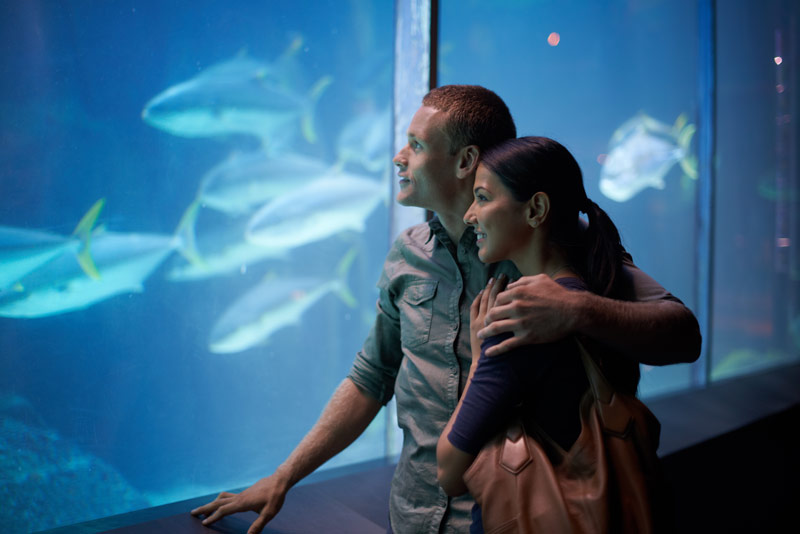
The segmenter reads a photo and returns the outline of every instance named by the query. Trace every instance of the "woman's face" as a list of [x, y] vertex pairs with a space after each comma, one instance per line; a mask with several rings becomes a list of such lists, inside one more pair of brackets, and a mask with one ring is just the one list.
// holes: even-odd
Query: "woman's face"
[[529, 203], [516, 201], [507, 188], [496, 175], [481, 164], [477, 170], [474, 186], [474, 200], [464, 216], [465, 223], [473, 227], [476, 232], [479, 258], [484, 264], [509, 259], [520, 265], [516, 259], [529, 250], [531, 236], [534, 230], [528, 223]]

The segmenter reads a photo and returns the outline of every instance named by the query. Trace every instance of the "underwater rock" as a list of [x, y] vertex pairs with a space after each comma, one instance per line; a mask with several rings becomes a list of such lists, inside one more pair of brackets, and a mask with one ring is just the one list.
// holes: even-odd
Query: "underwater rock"
[[19, 403], [14, 403], [15, 408], [10, 415], [6, 409], [0, 416], [0, 501], [12, 514], [4, 515], [2, 532], [7, 533], [32, 532], [80, 522], [148, 507], [149, 503], [141, 494], [128, 484], [117, 470], [97, 457], [88, 454], [59, 436], [56, 432], [38, 424], [30, 424], [14, 417], [20, 415]]

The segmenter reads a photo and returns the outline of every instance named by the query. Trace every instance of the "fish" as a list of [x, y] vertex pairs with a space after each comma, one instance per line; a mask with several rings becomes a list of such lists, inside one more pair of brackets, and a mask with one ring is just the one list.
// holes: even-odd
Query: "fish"
[[90, 249], [91, 233], [105, 200], [100, 198], [81, 219], [70, 237], [43, 231], [4, 226], [0, 226], [0, 290], [8, 289], [25, 275], [57, 257], [69, 252], [74, 254], [79, 265], [89, 277], [98, 278], [99, 274], [92, 258]]
[[184, 212], [180, 225], [183, 241], [180, 253], [191, 263], [185, 268], [178, 267], [171, 275], [176, 280], [203, 278], [229, 272], [229, 268], [238, 267], [247, 262], [281, 255], [285, 251], [285, 247], [254, 247], [252, 243], [242, 243], [243, 228], [238, 236], [228, 231], [224, 237], [220, 231], [217, 238], [205, 239], [206, 244], [211, 244], [211, 258], [199, 249], [195, 235], [198, 218], [202, 208], [209, 208], [233, 217], [248, 214], [269, 200], [284, 194], [331, 172], [336, 168], [322, 160], [291, 152], [274, 158], [262, 150], [241, 153], [236, 152], [205, 174], [196, 197]]
[[377, 172], [385, 169], [390, 163], [392, 155], [391, 138], [391, 116], [389, 107], [383, 110], [364, 113], [357, 115], [347, 123], [341, 132], [337, 140], [337, 154], [341, 164], [355, 162], [369, 172]]
[[263, 150], [246, 152], [235, 152], [228, 158], [208, 171], [203, 177], [196, 200], [206, 207], [234, 216], [249, 213], [269, 200], [323, 176], [331, 170], [333, 166], [322, 160], [296, 153], [288, 153], [273, 157]]
[[363, 232], [366, 218], [382, 203], [387, 204], [389, 191], [383, 182], [348, 173], [340, 172], [323, 177], [271, 201], [256, 212], [247, 225], [245, 236], [249, 242], [260, 245], [276, 247], [297, 247], [323, 239], [347, 230]]
[[[333, 80], [331, 76], [323, 76], [305, 94], [296, 88], [288, 86], [278, 63], [271, 65], [240, 54], [229, 60], [209, 67], [192, 78], [168, 88], [147, 102], [142, 112], [142, 118], [147, 124], [177, 136], [189, 138], [205, 138], [242, 134], [256, 136], [267, 149], [283, 146], [296, 123], [300, 126], [307, 141], [314, 143], [317, 137], [313, 124], [314, 109], [318, 100]], [[293, 54], [297, 47], [289, 47]]]
[[195, 245], [194, 254], [189, 254], [190, 259], [178, 256], [181, 261], [175, 261], [166, 274], [167, 279], [174, 282], [196, 281], [238, 273], [243, 274], [251, 267], [267, 260], [282, 260], [288, 256], [289, 249], [284, 248], [255, 245], [245, 240], [244, 235], [244, 224], [237, 223], [200, 237]]
[[690, 151], [691, 140], [696, 130], [695, 125], [687, 123], [686, 115], [682, 113], [671, 127], [656, 120], [642, 112], [627, 121], [615, 131], [609, 143], [609, 151], [602, 165], [599, 183], [600, 192], [610, 199], [619, 202], [626, 202], [646, 188], [664, 189], [665, 185], [664, 177], [677, 162], [687, 177], [697, 180], [697, 159]]
[[83, 309], [117, 295], [143, 291], [143, 283], [149, 276], [179, 245], [179, 239], [172, 235], [110, 232], [102, 228], [92, 234], [92, 254], [98, 273], [98, 278], [88, 276], [82, 267], [68, 255], [62, 255], [32, 271], [18, 280], [13, 290], [0, 293], [0, 316], [12, 318], [34, 318], [45, 317]]
[[275, 332], [299, 323], [303, 314], [321, 299], [330, 293], [336, 293], [349, 307], [356, 307], [356, 302], [345, 281], [347, 273], [356, 255], [356, 249], [352, 248], [337, 266], [337, 277], [332, 279], [323, 279], [312, 277], [300, 277], [287, 279], [268, 277], [231, 304], [223, 313], [213, 326], [209, 337], [208, 348], [211, 353], [220, 354], [238, 353], [259, 345], [266, 344]]

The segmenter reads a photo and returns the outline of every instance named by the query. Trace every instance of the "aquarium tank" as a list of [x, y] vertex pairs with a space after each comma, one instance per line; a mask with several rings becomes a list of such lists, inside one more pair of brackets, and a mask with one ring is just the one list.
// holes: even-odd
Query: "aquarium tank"
[[[307, 432], [350, 367], [372, 324], [382, 263], [398, 227], [423, 221], [425, 212], [397, 210], [392, 193], [396, 178], [391, 161], [424, 88], [451, 83], [485, 84], [508, 102], [521, 135], [552, 136], [571, 149], [583, 170], [587, 193], [613, 217], [635, 262], [696, 312], [704, 335], [703, 354], [696, 364], [642, 368], [641, 396], [647, 400], [800, 361], [797, 38], [798, 4], [789, 0], [652, 0], [352, 1], [277, 2], [28, 0], [0, 3], [0, 499], [6, 506], [2, 532], [39, 531], [247, 486], [273, 471]], [[398, 452], [396, 423], [390, 403], [357, 441], [321, 469], [387, 458]], [[408, 62], [408, 43], [423, 43], [421, 59]]]

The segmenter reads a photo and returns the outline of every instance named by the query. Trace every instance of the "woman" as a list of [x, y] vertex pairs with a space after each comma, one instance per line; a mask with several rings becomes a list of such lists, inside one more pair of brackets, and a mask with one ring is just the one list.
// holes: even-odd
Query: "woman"
[[[605, 212], [586, 196], [579, 166], [570, 153], [556, 141], [541, 137], [526, 137], [507, 141], [484, 153], [476, 175], [473, 202], [465, 216], [465, 222], [475, 229], [480, 260], [487, 263], [510, 259], [523, 275], [547, 275], [568, 289], [613, 296], [627, 282], [622, 269], [622, 249], [618, 231]], [[437, 453], [439, 482], [450, 496], [467, 492], [462, 477], [485, 443], [506, 427], [513, 409], [519, 406], [526, 428], [539, 428], [565, 450], [569, 450], [581, 431], [579, 404], [588, 386], [585, 370], [574, 339], [565, 339], [555, 343], [532, 346], [488, 359], [482, 352], [503, 339], [487, 338], [481, 346], [476, 334], [483, 326], [485, 314], [504, 285], [504, 280], [492, 280], [474, 301], [471, 311], [471, 333], [473, 360], [467, 386], [455, 411], [438, 442]], [[634, 393], [638, 384], [638, 365], [625, 359], [603, 354], [603, 367], [608, 379], [621, 391]], [[483, 532], [477, 503], [473, 511], [472, 532]], [[588, 225], [580, 219], [579, 211], [588, 214]]]

